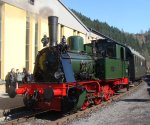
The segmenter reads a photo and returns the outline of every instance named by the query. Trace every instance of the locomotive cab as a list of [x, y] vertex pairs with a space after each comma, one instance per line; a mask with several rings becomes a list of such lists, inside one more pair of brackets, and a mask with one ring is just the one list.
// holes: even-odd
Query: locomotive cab
[[124, 78], [128, 78], [128, 62], [126, 56], [126, 47], [123, 45], [119, 43], [115, 42], [111, 40], [105, 39], [102, 39], [95, 41], [95, 46], [98, 59], [97, 58], [96, 65], [96, 77], [97, 77], [103, 80], [110, 80]]

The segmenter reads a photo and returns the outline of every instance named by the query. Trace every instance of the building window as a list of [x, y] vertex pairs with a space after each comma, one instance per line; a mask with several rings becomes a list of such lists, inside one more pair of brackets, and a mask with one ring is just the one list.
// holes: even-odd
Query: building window
[[26, 69], [29, 70], [29, 47], [30, 33], [30, 18], [28, 15], [26, 18]]
[[0, 79], [1, 77], [1, 60], [2, 62], [1, 57], [1, 50], [2, 38], [2, 5], [0, 3]]
[[77, 35], [77, 31], [75, 29], [73, 32], [73, 35]]
[[2, 27], [1, 28], [2, 24], [1, 26], [2, 22], [2, 8], [0, 3], [0, 41], [1, 39], [1, 29]]
[[62, 38], [64, 34], [64, 27], [65, 26], [61, 25], [60, 34], [60, 38]]
[[35, 58], [37, 56], [38, 52], [38, 22], [36, 22], [35, 25]]
[[80, 36], [80, 32], [78, 31], [77, 30], [77, 35]]
[[32, 5], [34, 5], [34, 0], [29, 0], [29, 3]]

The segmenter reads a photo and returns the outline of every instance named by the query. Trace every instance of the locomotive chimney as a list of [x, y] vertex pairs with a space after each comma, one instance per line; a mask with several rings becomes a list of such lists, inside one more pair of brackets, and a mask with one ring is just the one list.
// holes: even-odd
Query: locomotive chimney
[[50, 47], [56, 46], [57, 44], [57, 37], [58, 23], [58, 17], [54, 16], [49, 16], [48, 18], [49, 32], [49, 37]]

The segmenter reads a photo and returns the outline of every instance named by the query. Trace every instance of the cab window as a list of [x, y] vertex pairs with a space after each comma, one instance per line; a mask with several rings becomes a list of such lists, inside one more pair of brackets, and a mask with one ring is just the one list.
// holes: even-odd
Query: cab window
[[111, 58], [115, 58], [116, 56], [116, 46], [114, 44], [109, 46], [106, 48], [106, 56]]

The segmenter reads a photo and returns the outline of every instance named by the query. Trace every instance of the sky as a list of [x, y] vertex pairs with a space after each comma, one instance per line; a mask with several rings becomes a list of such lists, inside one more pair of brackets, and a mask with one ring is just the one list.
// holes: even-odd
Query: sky
[[97, 19], [102, 22], [105, 22], [111, 26], [117, 27], [118, 28], [126, 32], [133, 33], [140, 33], [150, 29], [150, 0], [62, 0], [63, 3], [69, 8], [76, 10], [77, 12], [81, 12], [84, 15], [91, 18], [93, 21], [93, 19]]

